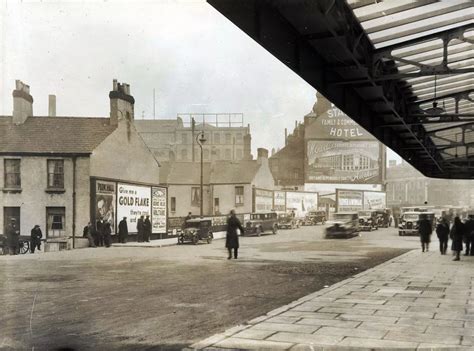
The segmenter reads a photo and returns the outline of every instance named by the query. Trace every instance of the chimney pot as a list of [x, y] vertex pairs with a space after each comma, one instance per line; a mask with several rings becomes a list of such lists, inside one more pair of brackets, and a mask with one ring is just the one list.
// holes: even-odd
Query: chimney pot
[[20, 80], [15, 80], [15, 89], [12, 94], [13, 96], [13, 113], [12, 115], [14, 124], [23, 124], [29, 116], [33, 116], [33, 98], [30, 94], [30, 87], [26, 84], [25, 84]]
[[49, 103], [48, 106], [48, 116], [51, 117], [56, 117], [56, 96], [54, 95], [49, 95], [48, 98]]

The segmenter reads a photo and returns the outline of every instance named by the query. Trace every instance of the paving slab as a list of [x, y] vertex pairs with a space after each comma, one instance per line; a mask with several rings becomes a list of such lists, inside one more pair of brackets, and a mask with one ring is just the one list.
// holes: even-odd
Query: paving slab
[[[474, 279], [473, 259], [465, 259], [454, 263], [449, 255], [443, 256], [436, 252], [422, 253], [418, 250], [414, 250], [313, 294], [307, 296], [256, 319], [247, 329], [221, 339], [215, 335], [207, 347], [255, 349], [275, 344], [275, 350], [290, 346], [292, 350], [329, 350], [341, 348], [374, 349], [395, 349], [432, 350], [474, 349], [474, 296], [471, 283]], [[251, 338], [256, 344], [248, 343]], [[237, 342], [246, 339], [241, 345]]]

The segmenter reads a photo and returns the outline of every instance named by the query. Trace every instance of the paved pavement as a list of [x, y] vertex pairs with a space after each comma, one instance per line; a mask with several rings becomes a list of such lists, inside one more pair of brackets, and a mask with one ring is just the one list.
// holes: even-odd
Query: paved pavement
[[438, 252], [431, 251], [423, 254], [420, 250], [414, 250], [329, 287], [318, 291], [227, 331], [210, 337], [191, 346], [197, 349], [274, 349], [307, 350], [356, 348], [369, 349], [375, 348], [434, 349], [474, 349], [474, 299], [472, 294], [474, 275], [474, 257], [462, 257], [461, 262], [453, 262], [450, 255], [441, 256]]

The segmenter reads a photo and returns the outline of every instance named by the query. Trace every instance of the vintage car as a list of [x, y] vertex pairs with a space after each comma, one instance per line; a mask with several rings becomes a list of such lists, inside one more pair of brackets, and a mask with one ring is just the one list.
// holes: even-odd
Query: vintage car
[[278, 217], [276, 212], [263, 212], [261, 213], [254, 213], [250, 214], [250, 220], [247, 221], [244, 229], [244, 233], [241, 233], [241, 235], [255, 235], [260, 236], [261, 234], [270, 232], [276, 234], [278, 230]]
[[338, 213], [334, 213], [331, 220], [327, 221], [327, 225], [325, 234], [325, 238], [350, 238], [359, 235], [359, 220], [357, 212], [340, 212]]
[[208, 244], [212, 243], [213, 235], [211, 228], [212, 222], [211, 218], [192, 218], [194, 219], [189, 219], [185, 222], [184, 227], [179, 234], [178, 239], [178, 244], [182, 244], [186, 242], [191, 242], [196, 245], [202, 240], [207, 242]]
[[326, 221], [326, 212], [324, 211], [309, 211], [305, 217], [304, 220], [303, 224], [306, 225], [315, 225], [318, 223], [320, 223], [324, 225]]
[[295, 218], [291, 213], [280, 213], [278, 216], [278, 221], [277, 223], [278, 229], [293, 229], [298, 228], [300, 227], [300, 223], [299, 219]]
[[406, 212], [402, 214], [400, 219], [398, 231], [399, 231], [399, 236], [414, 235], [419, 235], [418, 229], [418, 225], [421, 215], [427, 216], [434, 228], [435, 222], [435, 216], [433, 212]]
[[390, 225], [391, 210], [388, 208], [387, 208], [385, 209], [376, 210], [377, 214], [377, 227], [388, 228]]
[[377, 230], [378, 228], [378, 222], [377, 211], [375, 210], [360, 210], [362, 211], [358, 211], [359, 221], [359, 229], [362, 231], [368, 231]]

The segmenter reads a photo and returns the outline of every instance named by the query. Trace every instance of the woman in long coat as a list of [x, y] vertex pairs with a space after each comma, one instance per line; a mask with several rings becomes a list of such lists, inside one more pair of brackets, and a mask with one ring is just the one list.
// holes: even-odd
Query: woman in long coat
[[429, 251], [429, 244], [431, 240], [430, 239], [432, 232], [432, 225], [430, 221], [428, 219], [426, 215], [420, 215], [421, 218], [419, 222], [419, 231], [420, 239], [422, 247], [422, 252]]
[[232, 259], [232, 248], [234, 252], [234, 259], [238, 259], [239, 237], [238, 239], [237, 229], [239, 229], [241, 234], [244, 232], [244, 228], [242, 226], [240, 220], [236, 216], [234, 210], [231, 210], [230, 215], [227, 221], [226, 245], [226, 247], [228, 250], [228, 259]]
[[450, 237], [452, 241], [452, 245], [451, 249], [455, 252], [456, 256], [453, 261], [459, 261], [460, 259], [460, 252], [462, 251], [463, 247], [464, 225], [461, 221], [459, 217], [455, 217], [453, 226], [452, 227], [450, 233]]

